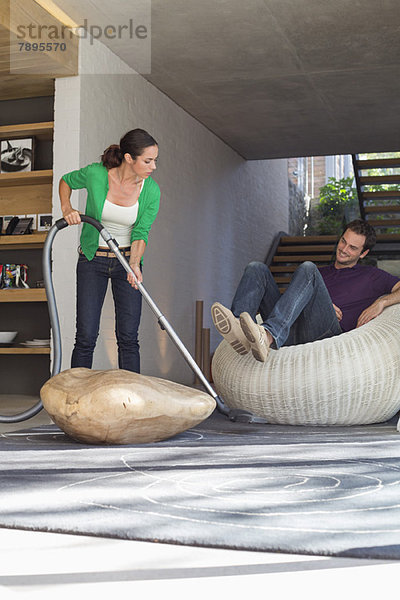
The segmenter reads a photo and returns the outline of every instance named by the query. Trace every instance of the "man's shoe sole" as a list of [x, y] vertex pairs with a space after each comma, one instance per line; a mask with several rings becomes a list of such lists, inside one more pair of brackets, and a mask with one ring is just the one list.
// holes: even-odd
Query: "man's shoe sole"
[[[249, 352], [249, 348], [243, 345], [243, 344], [235, 335], [232, 330], [231, 319], [231, 315], [225, 311], [225, 307], [218, 303], [214, 303], [211, 309], [211, 312], [214, 325], [217, 330], [228, 342], [238, 354], [243, 355], [247, 354]], [[231, 333], [232, 339], [227, 339], [226, 336], [229, 337], [229, 333]]]

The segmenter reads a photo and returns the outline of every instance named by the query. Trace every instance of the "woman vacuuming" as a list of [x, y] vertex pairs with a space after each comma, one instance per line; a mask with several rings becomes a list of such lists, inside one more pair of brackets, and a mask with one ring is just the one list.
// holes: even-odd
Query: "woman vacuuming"
[[[86, 214], [101, 222], [118, 243], [122, 254], [126, 257], [139, 283], [142, 283], [142, 259], [147, 244], [149, 232], [159, 210], [160, 192], [158, 184], [151, 178], [158, 156], [158, 145], [152, 136], [142, 129], [134, 129], [125, 134], [118, 145], [111, 145], [104, 152], [99, 163], [93, 163], [81, 169], [65, 174], [60, 181], [59, 192], [63, 216], [69, 225], [78, 225], [81, 221], [79, 211], [73, 208], [70, 201], [71, 191], [75, 189], [87, 189]], [[109, 278], [111, 282], [115, 311], [115, 328], [118, 347], [118, 368], [140, 373], [140, 363], [138, 334], [141, 312], [142, 297], [135, 284], [133, 276], [127, 273], [109, 248], [99, 244], [99, 232], [89, 224], [83, 223], [77, 267], [77, 308], [76, 337], [70, 366], [92, 368], [93, 355], [99, 331], [100, 318]]]

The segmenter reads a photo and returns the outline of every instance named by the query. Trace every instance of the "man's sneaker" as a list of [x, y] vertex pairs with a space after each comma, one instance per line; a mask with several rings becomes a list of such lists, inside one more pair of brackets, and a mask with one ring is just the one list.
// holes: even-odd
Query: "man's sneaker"
[[250, 315], [246, 312], [240, 314], [240, 324], [243, 332], [250, 345], [252, 353], [255, 359], [261, 362], [265, 362], [268, 357], [270, 344], [265, 329], [261, 326], [254, 322]]
[[232, 312], [221, 304], [217, 302], [211, 306], [211, 313], [214, 324], [217, 330], [223, 337], [234, 349], [237, 353], [243, 355], [248, 353], [250, 349], [250, 345], [245, 336], [241, 328], [238, 318], [234, 316]]

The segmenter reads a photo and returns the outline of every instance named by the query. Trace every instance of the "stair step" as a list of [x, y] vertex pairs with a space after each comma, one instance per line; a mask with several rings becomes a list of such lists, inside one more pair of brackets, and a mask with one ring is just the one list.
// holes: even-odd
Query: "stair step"
[[376, 244], [372, 250], [370, 252], [371, 255], [393, 255], [400, 256], [400, 243], [395, 243], [391, 242], [393, 243], [380, 243]]
[[380, 184], [395, 184], [400, 183], [400, 175], [376, 175], [372, 176], [361, 176], [360, 181], [361, 185]]
[[277, 252], [279, 254], [291, 252], [291, 253], [302, 252], [314, 252], [331, 253], [335, 248], [335, 244], [319, 245], [309, 245], [303, 244], [305, 245], [281, 246], [278, 247]]
[[[397, 240], [390, 239], [386, 241], [390, 242], [386, 244], [384, 240], [378, 241], [374, 247], [370, 252], [372, 256], [372, 254], [380, 254], [384, 253], [386, 254], [395, 253], [400, 255], [400, 235], [396, 234], [387, 234], [387, 238], [388, 237], [393, 235], [397, 237]], [[271, 272], [274, 274], [292, 273], [298, 268], [298, 264], [287, 264], [283, 265], [279, 264], [272, 264], [270, 267]], [[386, 237], [383, 235], [379, 236], [378, 234], [377, 238], [381, 238]], [[295, 261], [297, 263], [300, 261]]]
[[[303, 244], [308, 245], [311, 241], [322, 242], [326, 241], [328, 247], [332, 242], [336, 243], [338, 239], [338, 235], [321, 235], [317, 236], [292, 236], [294, 237], [286, 236], [281, 238], [280, 242], [286, 244], [290, 247], [290, 243], [299, 244]], [[394, 233], [389, 234], [377, 234], [377, 241], [400, 241], [400, 234]]]
[[286, 266], [278, 265], [272, 265], [269, 270], [273, 273], [285, 273], [294, 272], [297, 268], [298, 265], [284, 265]]
[[287, 244], [298, 244], [305, 243], [303, 244], [320, 243], [325, 243], [325, 242], [329, 243], [337, 241], [338, 236], [334, 235], [315, 235], [313, 236], [283, 236], [280, 241], [280, 245]]
[[275, 256], [272, 263], [279, 262], [302, 262], [306, 261], [317, 262], [323, 262], [325, 263], [330, 261], [330, 255], [303, 255], [300, 254], [296, 255]]
[[391, 213], [400, 212], [400, 205], [382, 205], [380, 206], [368, 206], [364, 207], [365, 213]]
[[368, 223], [372, 225], [374, 227], [387, 227], [400, 226], [400, 219], [394, 219], [388, 220], [384, 219], [380, 220], [376, 219], [368, 219]]
[[373, 199], [394, 198], [400, 198], [400, 190], [389, 190], [387, 191], [366, 191], [362, 192], [362, 198], [365, 199]]
[[384, 242], [400, 242], [400, 234], [398, 233], [384, 234], [379, 234], [378, 232], [377, 237], [377, 243]]
[[398, 158], [390, 158], [362, 159], [356, 160], [356, 167], [359, 169], [384, 168], [393, 168], [400, 167], [400, 157]]

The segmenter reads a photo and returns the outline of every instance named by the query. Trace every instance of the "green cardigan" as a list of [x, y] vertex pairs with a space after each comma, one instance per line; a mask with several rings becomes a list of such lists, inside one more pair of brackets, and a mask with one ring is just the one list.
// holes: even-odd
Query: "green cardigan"
[[[62, 178], [71, 189], [87, 189], [87, 198], [85, 214], [101, 221], [102, 212], [109, 188], [108, 179], [108, 170], [100, 163], [93, 163], [83, 168], [66, 174]], [[131, 242], [142, 239], [147, 244], [149, 232], [159, 210], [160, 192], [158, 184], [149, 177], [145, 181], [138, 200], [139, 204], [137, 218], [131, 233]], [[91, 224], [83, 223], [80, 241], [82, 250], [88, 260], [92, 260], [99, 245], [99, 232]]]

